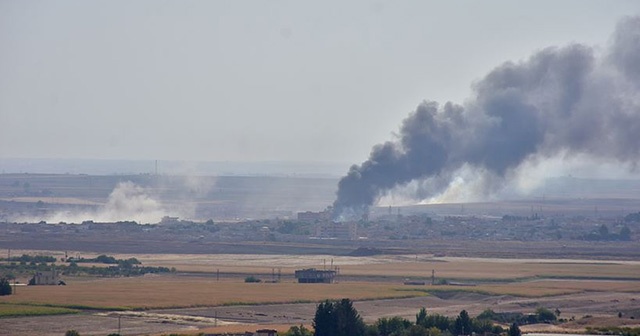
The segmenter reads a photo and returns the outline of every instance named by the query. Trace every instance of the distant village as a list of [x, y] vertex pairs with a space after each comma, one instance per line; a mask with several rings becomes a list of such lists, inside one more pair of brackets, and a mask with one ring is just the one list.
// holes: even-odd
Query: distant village
[[332, 220], [329, 210], [318, 212], [298, 212], [295, 219], [283, 218], [247, 220], [235, 222], [215, 222], [211, 220], [200, 222], [185, 220], [175, 217], [165, 217], [157, 224], [139, 224], [135, 222], [100, 223], [89, 221], [78, 224], [56, 223], [20, 223], [0, 222], [0, 240], [18, 239], [23, 236], [45, 235], [51, 242], [70, 235], [80, 239], [108, 233], [114, 241], [119, 237], [160, 241], [170, 238], [191, 243], [248, 241], [279, 242], [313, 242], [344, 241], [377, 242], [384, 245], [385, 242], [420, 240], [461, 241], [638, 241], [640, 237], [640, 216], [634, 213], [616, 218], [605, 218], [580, 216], [568, 217], [560, 216], [544, 217], [534, 213], [529, 216], [515, 216], [505, 215], [501, 217], [469, 215], [434, 216], [430, 214], [416, 214], [402, 215], [398, 210], [395, 214], [390, 209], [388, 213], [372, 218], [364, 216], [360, 220], [339, 222]]

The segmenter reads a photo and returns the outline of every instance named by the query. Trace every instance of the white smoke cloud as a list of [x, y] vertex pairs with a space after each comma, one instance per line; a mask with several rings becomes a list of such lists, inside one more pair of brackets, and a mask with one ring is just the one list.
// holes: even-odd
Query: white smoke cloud
[[[449, 175], [429, 178], [420, 180], [415, 180], [405, 185], [396, 187], [388, 191], [376, 202], [376, 206], [406, 206], [422, 204], [467, 203], [537, 197], [543, 197], [545, 193], [545, 184], [551, 179], [558, 177], [573, 177], [591, 179], [640, 179], [640, 170], [632, 163], [625, 163], [613, 160], [609, 162], [603, 162], [600, 158], [582, 154], [570, 154], [565, 151], [553, 157], [532, 157], [526, 160], [516, 169], [508, 173], [505, 179], [485, 170], [467, 164]], [[426, 195], [425, 190], [434, 192]], [[443, 186], [442, 180], [447, 181]]]
[[165, 216], [169, 214], [169, 211], [163, 207], [161, 203], [155, 199], [143, 188], [129, 181], [119, 183], [110, 194], [105, 204], [95, 211], [64, 211], [55, 213], [38, 219], [30, 218], [23, 218], [18, 221], [25, 222], [33, 222], [43, 220], [52, 223], [64, 222], [69, 223], [80, 223], [91, 220], [95, 222], [104, 222], [135, 221], [139, 223], [157, 223]]

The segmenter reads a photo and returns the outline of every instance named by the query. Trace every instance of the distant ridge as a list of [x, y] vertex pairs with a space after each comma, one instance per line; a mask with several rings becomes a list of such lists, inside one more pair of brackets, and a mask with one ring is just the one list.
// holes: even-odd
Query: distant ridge
[[[349, 163], [322, 162], [265, 161], [261, 162], [197, 161], [158, 160], [158, 174], [163, 175], [214, 175], [218, 176], [227, 175], [253, 176], [324, 177], [332, 178], [342, 176], [348, 169]], [[11, 173], [74, 174], [105, 175], [155, 174], [156, 168], [156, 160], [126, 160], [104, 159], [64, 159], [42, 158], [0, 158], [0, 173], [6, 174]]]

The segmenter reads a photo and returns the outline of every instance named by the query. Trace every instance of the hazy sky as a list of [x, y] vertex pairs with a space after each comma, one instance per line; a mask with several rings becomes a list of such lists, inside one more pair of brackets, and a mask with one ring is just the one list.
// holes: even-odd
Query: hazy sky
[[0, 1], [0, 158], [94, 158], [226, 161], [309, 161], [360, 162], [368, 156], [372, 145], [390, 139], [402, 120], [424, 99], [462, 103], [471, 92], [470, 85], [505, 60], [523, 60], [533, 52], [548, 46], [578, 42], [605, 47], [619, 17], [640, 14], [639, 1], [319, 1]]

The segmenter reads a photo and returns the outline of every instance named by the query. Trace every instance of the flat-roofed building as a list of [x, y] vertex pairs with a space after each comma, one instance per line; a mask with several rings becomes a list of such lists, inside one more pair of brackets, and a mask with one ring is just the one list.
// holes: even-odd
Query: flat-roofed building
[[333, 283], [337, 272], [334, 270], [318, 270], [314, 268], [308, 268], [310, 269], [296, 270], [295, 273], [295, 277], [299, 283]]

